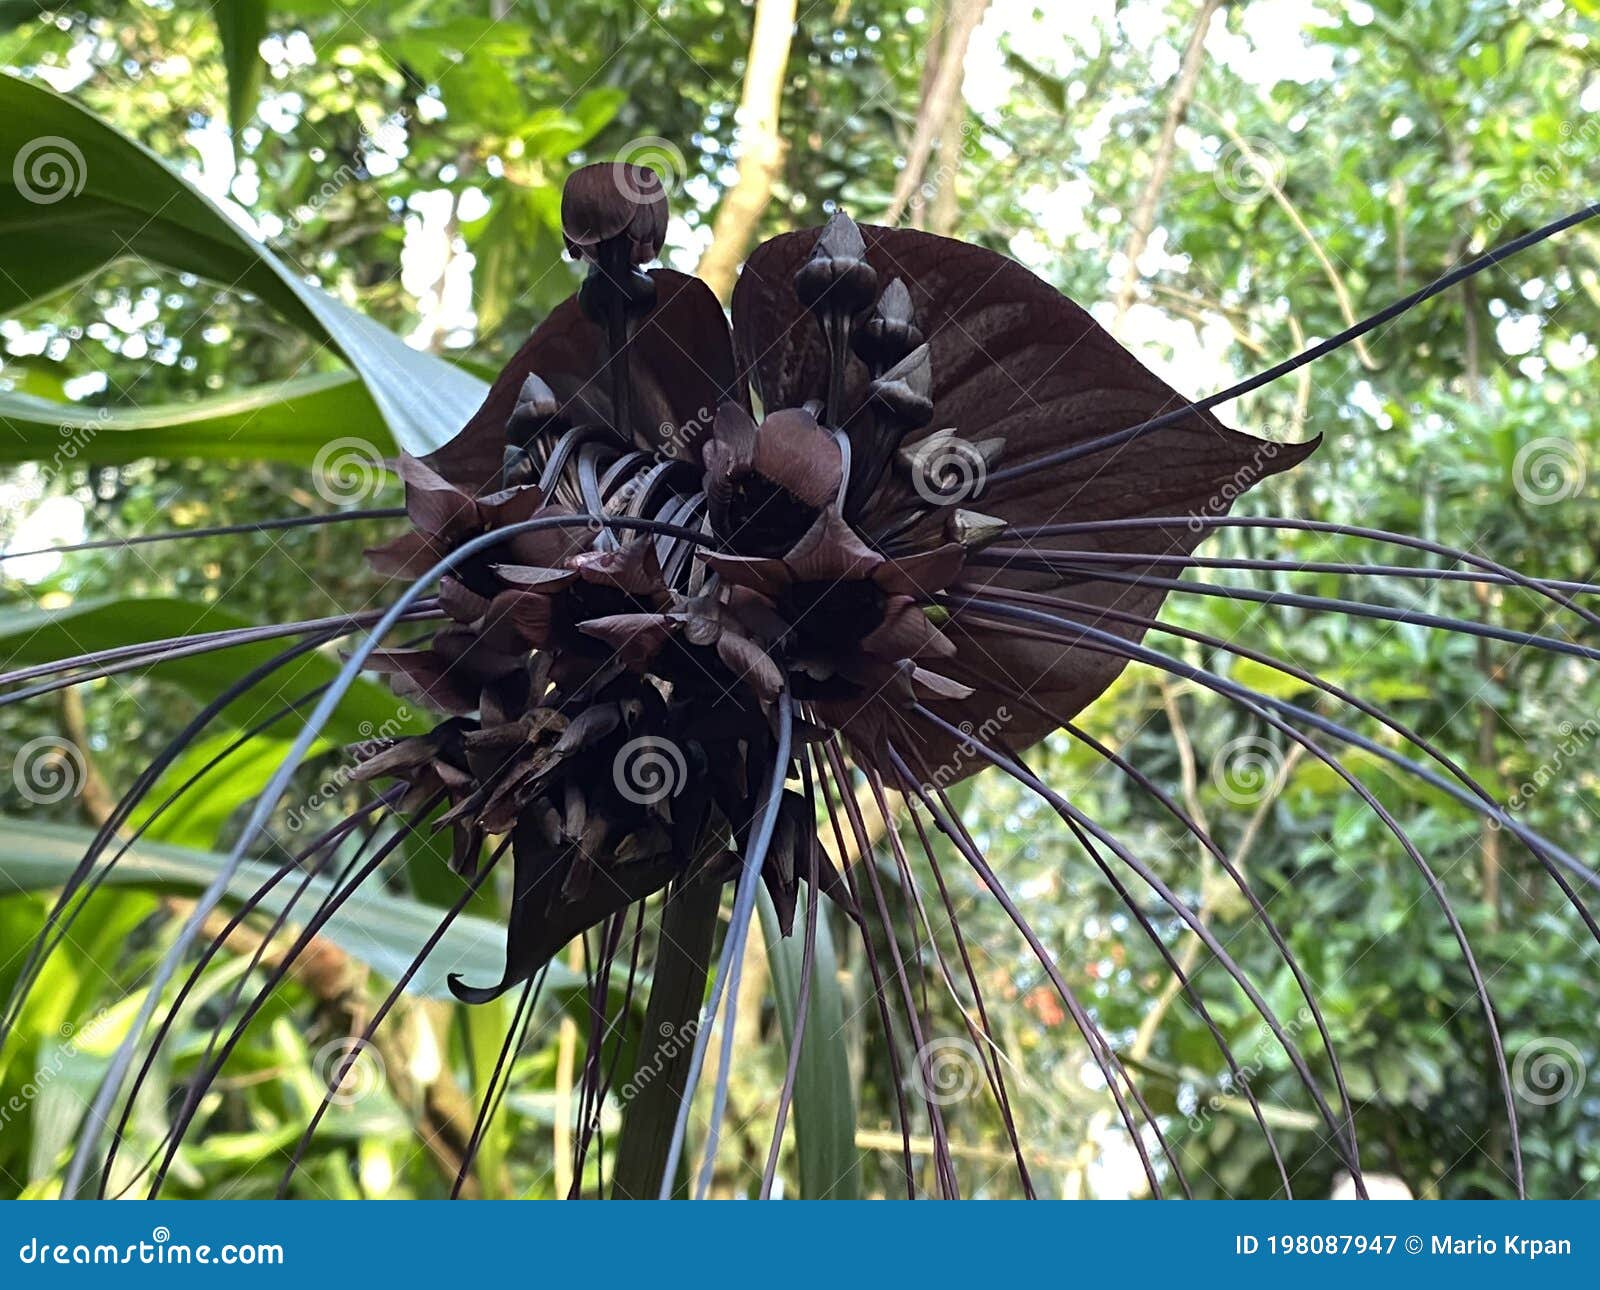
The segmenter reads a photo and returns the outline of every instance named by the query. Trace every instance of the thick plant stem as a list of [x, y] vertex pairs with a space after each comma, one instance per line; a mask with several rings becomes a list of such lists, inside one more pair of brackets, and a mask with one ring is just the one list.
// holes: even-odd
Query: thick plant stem
[[[956, 125], [967, 50], [989, 7], [989, 0], [957, 0], [945, 24], [935, 70], [920, 106], [912, 140], [907, 149], [906, 164], [898, 176], [884, 219], [887, 224], [896, 224], [910, 207], [921, 204], [913, 201], [923, 184], [926, 167], [937, 137], [943, 132], [947, 133]], [[954, 185], [953, 173], [940, 181]]]
[[739, 111], [741, 147], [736, 184], [722, 199], [713, 226], [713, 237], [695, 272], [724, 301], [731, 292], [737, 267], [750, 248], [781, 168], [785, 148], [778, 124], [797, 5], [795, 0], [757, 0]]
[[1126, 261], [1123, 278], [1115, 299], [1115, 318], [1119, 324], [1133, 303], [1140, 275], [1138, 262], [1146, 247], [1154, 224], [1160, 196], [1170, 170], [1175, 150], [1177, 132], [1184, 122], [1193, 99], [1205, 58], [1204, 40], [1222, 0], [1204, 0], [1184, 55], [1176, 82], [1169, 98], [1167, 111], [1152, 161], [1151, 172], [1134, 210], [1128, 240], [1123, 252]]
[[[613, 1199], [655, 1199], [670, 1148], [676, 1112], [686, 1083], [693, 1047], [694, 1030], [702, 1008], [721, 896], [721, 885], [702, 879], [674, 892], [663, 907], [656, 965], [647, 1006], [638, 1067], [631, 1084], [639, 1091], [626, 1103], [613, 1177]], [[675, 1191], [687, 1196], [688, 1180], [686, 1174]]]

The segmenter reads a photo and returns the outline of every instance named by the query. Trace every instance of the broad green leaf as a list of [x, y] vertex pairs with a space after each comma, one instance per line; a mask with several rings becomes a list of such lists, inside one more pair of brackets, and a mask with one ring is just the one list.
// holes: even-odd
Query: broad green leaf
[[333, 439], [355, 437], [370, 445], [375, 456], [392, 455], [396, 444], [361, 380], [348, 373], [324, 373], [189, 402], [134, 409], [93, 409], [20, 393], [0, 391], [0, 463], [42, 460], [76, 464], [112, 465], [150, 458], [182, 459], [275, 460], [309, 466], [323, 446]]
[[35, 82], [0, 75], [0, 153], [15, 159], [0, 177], [0, 315], [81, 282], [114, 261], [134, 256], [252, 293], [343, 356], [362, 379], [398, 444], [411, 453], [427, 453], [449, 439], [477, 408], [487, 388], [484, 382], [438, 357], [413, 350], [398, 337], [325, 292], [306, 283], [251, 234], [149, 151], [72, 101]]
[[[106, 598], [82, 601], [62, 609], [9, 614], [0, 624], [0, 665], [8, 669], [31, 663], [50, 662], [99, 649], [251, 626], [249, 620], [217, 605], [198, 606], [175, 598]], [[347, 743], [378, 735], [426, 730], [428, 722], [416, 708], [402, 703], [386, 686], [375, 680], [357, 678], [327, 725], [328, 736]], [[175, 682], [203, 700], [210, 700], [247, 672], [282, 651], [290, 642], [286, 639], [253, 643], [162, 662], [139, 671]], [[222, 719], [244, 728], [261, 720], [282, 702], [333, 680], [339, 672], [339, 660], [324, 651], [310, 651], [281, 668], [270, 680], [270, 701], [249, 692], [223, 708]]]
[[[386, 892], [378, 882], [362, 885], [322, 929], [323, 936], [391, 981], [403, 973], [439, 923], [439, 909]], [[45, 824], [18, 818], [0, 818], [0, 894], [46, 890], [60, 886], [83, 856], [93, 835], [90, 830]], [[458, 916], [411, 983], [411, 992], [433, 998], [450, 999], [445, 976], [458, 971], [471, 980], [498, 980], [504, 967], [505, 928], [472, 915]], [[140, 841], [109, 871], [105, 880], [112, 885], [182, 891], [200, 891], [213, 879], [224, 858], [213, 853]], [[244, 861], [229, 884], [227, 900], [234, 903], [251, 897], [276, 870], [260, 861]], [[294, 892], [297, 881], [285, 879], [260, 903], [260, 911], [269, 918], [281, 912]], [[548, 987], [562, 992], [583, 989], [583, 978], [556, 961], [549, 967]], [[331, 890], [325, 878], [312, 879], [290, 916], [316, 908]]]
[[[287, 733], [281, 738], [256, 736], [202, 774], [202, 770], [237, 741], [240, 732], [228, 730], [196, 742], [163, 773], [128, 821], [134, 829], [153, 821], [142, 835], [153, 841], [206, 849], [219, 845], [221, 831], [235, 812], [262, 792], [287, 755], [295, 728], [292, 714], [276, 729]], [[308, 760], [330, 750], [331, 742], [318, 738], [307, 752]], [[183, 797], [156, 815], [171, 796], [182, 789]], [[192, 786], [184, 788], [195, 775], [200, 776]]]
[[211, 11], [217, 26], [227, 73], [230, 125], [235, 140], [254, 115], [259, 96], [264, 67], [258, 48], [267, 31], [268, 5], [266, 0], [211, 0]]
[[[845, 1039], [844, 1005], [838, 982], [838, 968], [827, 920], [819, 909], [812, 982], [796, 1079], [793, 1107], [802, 1199], [859, 1199], [855, 1104]], [[775, 912], [764, 889], [759, 892], [759, 911], [779, 1015], [787, 1043], [792, 1043], [802, 978], [806, 892], [796, 913], [794, 934], [782, 937]]]

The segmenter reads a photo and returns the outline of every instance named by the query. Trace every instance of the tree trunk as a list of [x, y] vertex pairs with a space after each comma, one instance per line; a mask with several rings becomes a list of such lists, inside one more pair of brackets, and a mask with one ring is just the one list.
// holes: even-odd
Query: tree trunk
[[1185, 51], [1153, 157], [1150, 175], [1135, 207], [1124, 252], [1126, 261], [1122, 281], [1115, 299], [1115, 324], [1120, 323], [1133, 302], [1139, 277], [1138, 261], [1146, 248], [1154, 223], [1160, 195], [1171, 168], [1177, 132], [1187, 116], [1204, 62], [1204, 41], [1215, 13], [1223, 0], [1204, 0]]
[[784, 147], [779, 128], [781, 102], [796, 12], [796, 0], [757, 0], [739, 113], [740, 147], [737, 182], [721, 201], [713, 226], [713, 239], [698, 264], [697, 273], [723, 300], [731, 293], [736, 269], [753, 242], [782, 164]]
[[[967, 51], [972, 37], [988, 9], [990, 0], [953, 0], [945, 22], [943, 44], [933, 46], [937, 50], [934, 75], [929, 79], [918, 114], [905, 165], [898, 178], [885, 217], [885, 223], [896, 224], [913, 203], [913, 198], [922, 186], [928, 160], [936, 140], [947, 135], [954, 127], [961, 104], [961, 89]], [[941, 177], [940, 187], [953, 182], [952, 174]]]

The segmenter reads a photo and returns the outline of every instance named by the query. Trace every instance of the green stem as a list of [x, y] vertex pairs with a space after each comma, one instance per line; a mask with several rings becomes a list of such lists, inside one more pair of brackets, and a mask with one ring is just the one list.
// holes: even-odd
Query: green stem
[[[647, 1006], [638, 1067], [631, 1082], [638, 1092], [626, 1103], [613, 1176], [613, 1199], [646, 1199], [658, 1196], [668, 1155], [678, 1106], [683, 1094], [704, 996], [721, 896], [721, 884], [700, 879], [675, 892], [663, 908], [656, 965]], [[674, 1185], [674, 1196], [687, 1195], [687, 1172]]]

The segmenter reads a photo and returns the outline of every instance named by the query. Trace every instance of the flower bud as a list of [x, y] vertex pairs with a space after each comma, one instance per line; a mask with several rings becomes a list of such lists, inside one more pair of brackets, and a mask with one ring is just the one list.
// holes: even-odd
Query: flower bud
[[877, 271], [867, 262], [865, 243], [857, 226], [842, 210], [832, 217], [820, 236], [809, 260], [795, 275], [795, 289], [802, 302], [811, 310], [854, 316], [873, 304], [877, 286]]
[[859, 325], [853, 335], [852, 343], [857, 355], [875, 371], [883, 371], [893, 366], [923, 344], [924, 334], [915, 324], [911, 296], [901, 279], [895, 278], [885, 289], [871, 315]]
[[660, 177], [650, 168], [619, 162], [605, 162], [582, 167], [569, 176], [562, 193], [561, 220], [566, 249], [574, 257], [597, 263], [600, 246], [625, 238], [631, 264], [638, 265], [657, 257], [663, 245], [670, 208]]

